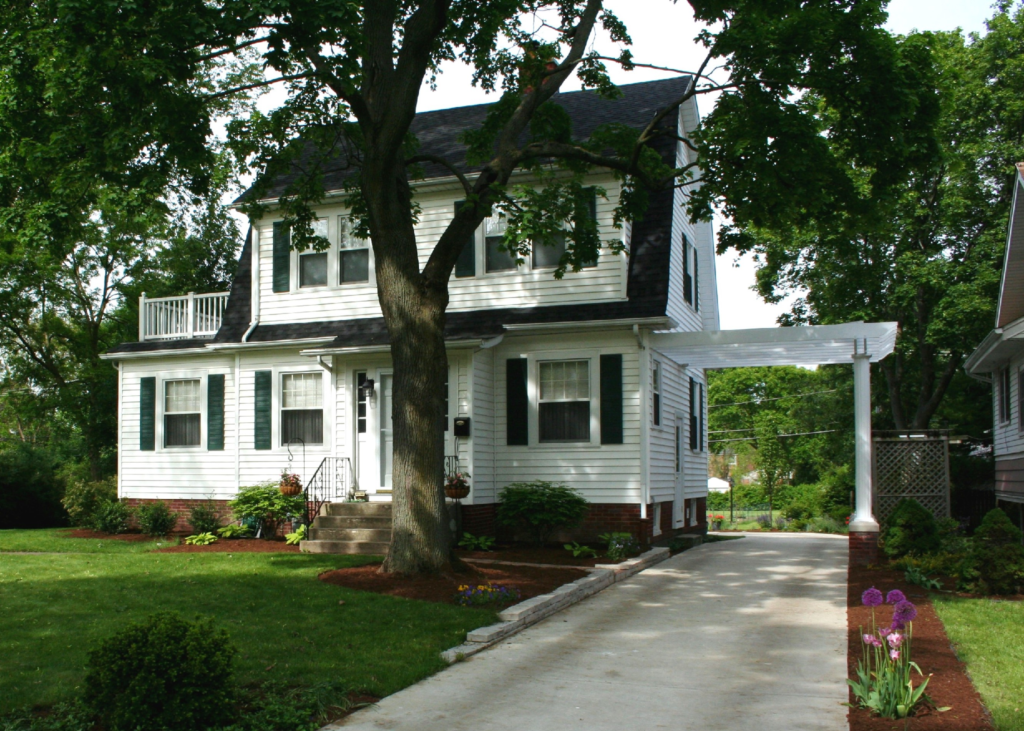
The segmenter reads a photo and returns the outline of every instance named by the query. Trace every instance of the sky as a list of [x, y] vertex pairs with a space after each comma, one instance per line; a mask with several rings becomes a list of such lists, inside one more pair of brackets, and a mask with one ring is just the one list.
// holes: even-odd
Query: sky
[[[608, 4], [626, 25], [632, 38], [633, 57], [637, 62], [683, 70], [697, 69], [703, 59], [703, 48], [693, 40], [699, 27], [693, 19], [689, 4], [684, 0], [609, 0]], [[751, 290], [755, 280], [755, 266], [750, 256], [739, 258], [732, 252], [716, 257], [721, 329], [773, 327], [779, 315], [789, 310], [787, 301], [776, 305], [767, 304]], [[984, 33], [984, 20], [992, 15], [991, 3], [986, 0], [892, 0], [888, 5], [889, 19], [886, 28], [895, 33], [907, 33], [914, 29], [938, 31], [960, 28], [966, 32]], [[435, 91], [424, 87], [418, 109], [425, 111], [489, 102], [496, 98], [473, 86], [469, 68], [452, 63], [444, 66]], [[671, 77], [672, 73], [646, 69], [636, 69], [630, 72], [610, 67], [612, 79], [617, 83], [632, 83]], [[597, 48], [610, 51], [605, 55], [618, 55], [607, 39], [597, 38]], [[279, 101], [272, 92], [262, 99], [260, 106], [272, 106]], [[703, 98], [697, 102], [702, 112], [709, 112], [713, 99]], [[566, 84], [565, 89], [579, 88]]]

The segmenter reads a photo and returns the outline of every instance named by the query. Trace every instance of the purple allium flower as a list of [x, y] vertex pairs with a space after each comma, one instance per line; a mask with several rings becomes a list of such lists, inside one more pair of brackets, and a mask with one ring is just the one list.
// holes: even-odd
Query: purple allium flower
[[897, 603], [894, 608], [894, 618], [899, 617], [900, 621], [904, 623], [913, 621], [917, 615], [917, 610], [914, 604], [907, 600], [904, 600]]
[[881, 591], [874, 587], [871, 587], [862, 594], [862, 602], [865, 606], [876, 607], [883, 604], [883, 596]]
[[902, 601], [906, 601], [905, 595], [898, 589], [894, 589], [889, 591], [886, 597], [886, 604], [894, 605]]

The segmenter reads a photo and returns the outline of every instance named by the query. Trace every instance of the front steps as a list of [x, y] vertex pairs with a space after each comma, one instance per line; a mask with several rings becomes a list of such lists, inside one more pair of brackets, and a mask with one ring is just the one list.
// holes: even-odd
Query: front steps
[[391, 539], [392, 503], [345, 502], [325, 504], [309, 530], [309, 538], [300, 543], [301, 550], [312, 553], [385, 555]]

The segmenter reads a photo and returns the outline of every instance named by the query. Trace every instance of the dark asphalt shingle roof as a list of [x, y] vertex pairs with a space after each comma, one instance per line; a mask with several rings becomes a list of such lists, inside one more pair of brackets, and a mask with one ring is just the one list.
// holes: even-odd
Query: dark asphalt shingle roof
[[[503, 325], [665, 317], [668, 296], [674, 191], [670, 189], [652, 193], [644, 219], [633, 224], [628, 270], [627, 301], [617, 302], [480, 310], [446, 313], [446, 339], [454, 341], [493, 337], [503, 332]], [[644, 127], [654, 114], [683, 94], [689, 79], [681, 78], [621, 86], [622, 98], [607, 101], [590, 92], [570, 92], [556, 95], [555, 100], [570, 112], [577, 138], [586, 138], [598, 125], [613, 122]], [[365, 347], [390, 343], [383, 317], [370, 318], [283, 324], [260, 324], [251, 334], [248, 342], [265, 343], [287, 340], [331, 338], [333, 347]], [[486, 112], [487, 104], [418, 114], [412, 127], [421, 141], [421, 150], [464, 164], [465, 148], [458, 139], [462, 132], [480, 124]], [[238, 343], [251, 323], [251, 229], [242, 249], [221, 328], [212, 343]], [[200, 347], [211, 340], [124, 343], [109, 351], [114, 354]], [[665, 136], [656, 141], [654, 147], [669, 164], [674, 164], [675, 141]], [[346, 171], [326, 175], [326, 188], [339, 187]], [[445, 177], [451, 173], [440, 166], [426, 166], [427, 177]], [[273, 185], [271, 198], [284, 191], [291, 180], [287, 175]], [[665, 123], [675, 124], [675, 115], [669, 115]]]

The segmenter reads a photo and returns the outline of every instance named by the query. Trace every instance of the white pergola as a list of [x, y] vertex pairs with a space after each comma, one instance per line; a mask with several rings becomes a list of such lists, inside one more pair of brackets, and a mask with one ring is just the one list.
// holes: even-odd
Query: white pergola
[[871, 418], [870, 395], [870, 363], [881, 360], [893, 351], [897, 333], [897, 322], [872, 323], [852, 322], [837, 325], [689, 332], [665, 332], [652, 334], [650, 342], [652, 348], [678, 364], [694, 368], [717, 369], [754, 366], [852, 364], [854, 373], [856, 496], [856, 507], [849, 526], [853, 532], [877, 532], [880, 528], [873, 514]]

